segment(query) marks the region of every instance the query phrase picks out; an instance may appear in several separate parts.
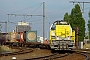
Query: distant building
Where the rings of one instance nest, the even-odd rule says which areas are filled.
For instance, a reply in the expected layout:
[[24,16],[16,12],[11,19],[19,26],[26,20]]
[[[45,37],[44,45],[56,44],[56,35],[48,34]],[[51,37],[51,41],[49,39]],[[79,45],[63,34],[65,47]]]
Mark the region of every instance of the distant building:
[[31,28],[29,24],[29,22],[24,22],[20,21],[22,22],[18,22],[18,25],[16,25],[15,31],[18,32],[31,30]]

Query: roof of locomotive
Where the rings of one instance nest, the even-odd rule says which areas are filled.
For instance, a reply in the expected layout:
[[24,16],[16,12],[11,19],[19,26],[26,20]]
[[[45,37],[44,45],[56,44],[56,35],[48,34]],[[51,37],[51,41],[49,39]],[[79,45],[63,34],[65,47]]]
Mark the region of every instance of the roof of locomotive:
[[67,21],[62,20],[58,20],[53,23],[53,24],[58,25],[68,25],[70,23],[65,22]]
[[55,30],[55,26],[58,25],[69,25],[69,23],[63,20],[59,20],[55,21],[52,25],[51,23],[50,30]]

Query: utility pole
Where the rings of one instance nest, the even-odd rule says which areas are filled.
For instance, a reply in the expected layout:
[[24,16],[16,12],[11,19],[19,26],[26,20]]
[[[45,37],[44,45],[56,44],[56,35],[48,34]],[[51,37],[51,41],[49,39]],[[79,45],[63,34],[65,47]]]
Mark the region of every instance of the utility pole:
[[89,16],[88,25],[88,38],[90,41],[90,9],[88,15]]
[[1,23],[5,23],[5,32],[7,32],[7,22],[0,22]]
[[83,14],[84,12],[84,4],[86,3],[90,3],[90,2],[82,2],[74,1],[70,1],[68,2],[75,4],[73,3],[77,3],[81,4],[79,3],[83,4],[82,11]]
[[78,40],[78,33],[79,35],[78,31],[79,33],[78,29],[79,30],[77,26],[76,29],[76,37],[75,44],[77,49],[78,47],[79,42],[78,44],[79,41]]
[[43,41],[45,38],[45,2],[43,2]]

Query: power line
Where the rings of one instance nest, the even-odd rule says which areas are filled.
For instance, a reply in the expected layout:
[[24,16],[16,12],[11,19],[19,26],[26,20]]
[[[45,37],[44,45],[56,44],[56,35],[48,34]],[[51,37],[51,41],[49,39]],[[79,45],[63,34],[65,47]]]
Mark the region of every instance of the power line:
[[[25,16],[23,17],[28,16],[44,16],[42,15],[35,15],[23,14],[6,14],[9,16]],[[8,21],[9,23],[9,18]],[[24,19],[24,21],[25,21],[25,20]]]
[[83,4],[82,13],[84,13],[84,4],[86,3],[90,3],[90,2],[83,2],[73,1],[69,1],[69,2],[74,4],[75,3],[80,3],[78,4],[82,3]]
[[20,10],[16,11],[17,12],[12,12],[15,13],[28,9],[38,5],[41,5],[43,3],[38,3],[40,4],[37,4],[33,6]]
[[32,14],[39,8],[42,4],[41,4]]
[[53,13],[57,13],[55,12],[61,11],[59,12],[63,11],[63,10],[68,8],[72,6],[70,4],[70,6],[57,10],[56,10],[52,12],[46,13],[48,14]]

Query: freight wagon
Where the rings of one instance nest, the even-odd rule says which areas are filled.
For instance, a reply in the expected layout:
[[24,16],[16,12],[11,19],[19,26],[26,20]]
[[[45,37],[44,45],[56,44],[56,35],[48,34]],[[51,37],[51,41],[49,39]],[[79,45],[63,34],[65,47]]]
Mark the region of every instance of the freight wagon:
[[[37,41],[37,31],[26,31],[22,32],[14,32],[4,33],[6,34],[2,33],[1,34],[0,41],[4,41],[4,44],[9,45],[14,45],[27,44],[28,42],[28,44],[32,43],[36,43]],[[4,37],[2,40],[3,35]]]
[[48,40],[44,40],[43,43],[39,42],[38,43],[37,35],[37,31],[26,31],[22,32],[14,32],[4,33],[6,34],[1,33],[1,37],[5,36],[4,37],[4,39],[2,39],[0,38],[2,42],[3,40],[3,43],[1,44],[12,46],[18,46],[31,47],[45,48],[50,48],[48,42]]
[[0,33],[0,45],[3,45],[5,43],[6,39],[6,34],[8,33]]

